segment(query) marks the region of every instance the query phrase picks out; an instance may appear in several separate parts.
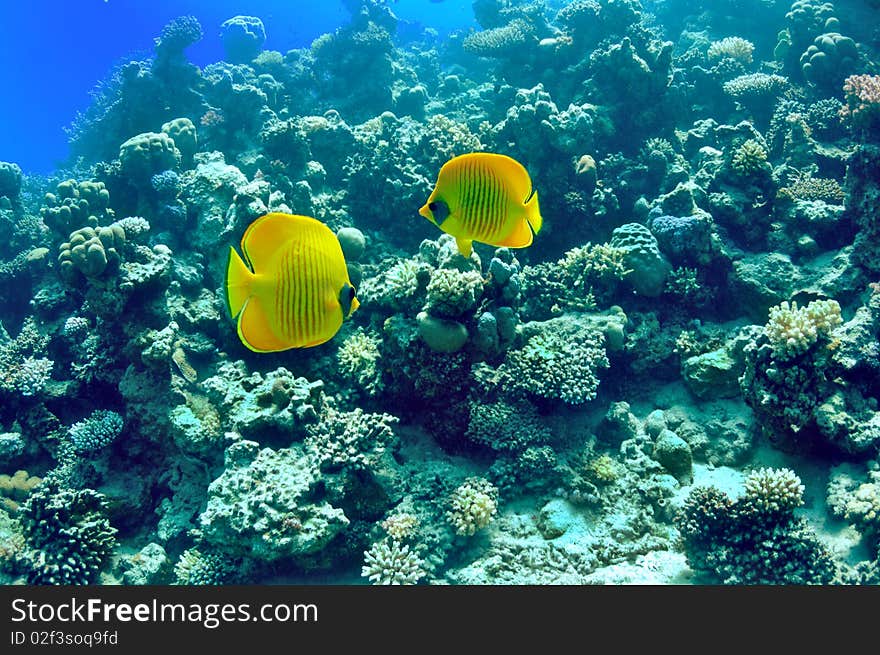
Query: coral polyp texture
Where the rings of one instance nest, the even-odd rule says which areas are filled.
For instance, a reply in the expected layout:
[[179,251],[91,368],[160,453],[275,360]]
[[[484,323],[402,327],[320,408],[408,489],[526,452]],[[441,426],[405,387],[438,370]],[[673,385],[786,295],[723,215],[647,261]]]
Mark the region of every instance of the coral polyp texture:
[[[154,48],[108,65],[86,108],[68,108],[70,157],[39,172],[15,147],[41,157],[42,114],[1,121],[11,161],[0,161],[0,584],[554,584],[876,584],[880,518],[880,89],[876,2],[582,0],[551,2],[483,0],[441,4],[346,0],[322,29],[303,3],[277,3],[262,15],[179,16],[146,38],[124,23],[69,25],[70,34],[109,34]],[[87,85],[27,94],[57,107],[89,91]],[[72,70],[94,71],[88,48],[63,52]],[[322,224],[320,249],[302,235],[303,216]],[[24,57],[21,74],[45,81],[47,69]],[[322,338],[285,340],[280,336],[314,329]],[[40,52],[52,54],[56,39],[45,38]]]

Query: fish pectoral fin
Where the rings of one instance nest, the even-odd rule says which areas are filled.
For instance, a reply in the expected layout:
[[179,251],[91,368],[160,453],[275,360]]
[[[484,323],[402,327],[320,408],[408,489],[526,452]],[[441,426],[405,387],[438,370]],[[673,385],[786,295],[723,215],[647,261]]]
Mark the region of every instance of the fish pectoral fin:
[[269,317],[262,303],[258,297],[252,296],[246,302],[239,316],[237,329],[239,337],[244,345],[254,352],[272,352],[284,350],[294,347],[291,343],[283,341],[273,330]]
[[512,232],[503,239],[499,241],[496,245],[505,247],[520,248],[529,246],[533,241],[534,233],[528,221],[524,217],[517,221]]
[[469,258],[472,252],[472,240],[460,237],[455,237],[457,246],[460,253],[463,257]]

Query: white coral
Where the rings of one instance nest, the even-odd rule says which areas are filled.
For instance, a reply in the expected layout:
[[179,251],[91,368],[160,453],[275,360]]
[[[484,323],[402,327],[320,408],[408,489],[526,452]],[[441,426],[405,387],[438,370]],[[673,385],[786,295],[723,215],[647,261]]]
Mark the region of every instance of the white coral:
[[764,333],[769,340],[775,359],[787,360],[805,352],[815,343],[820,335],[826,335],[842,322],[839,304],[834,300],[817,300],[811,302],[805,307],[799,308],[796,302],[789,303],[785,300],[777,306],[770,308],[768,321],[764,328]]
[[458,535],[469,536],[474,534],[488,525],[494,517],[497,511],[497,498],[498,490],[494,485],[482,478],[469,478],[454,491],[450,500],[451,509],[447,513],[447,517]]
[[407,545],[395,539],[386,539],[375,543],[364,554],[365,560],[362,570],[362,576],[368,578],[373,584],[386,585],[407,585],[416,584],[425,574],[422,561],[414,551]]
[[744,483],[745,489],[744,496],[754,507],[767,512],[790,512],[803,504],[803,498],[804,486],[795,472],[787,468],[776,469],[770,468],[763,468],[752,472],[748,475]]

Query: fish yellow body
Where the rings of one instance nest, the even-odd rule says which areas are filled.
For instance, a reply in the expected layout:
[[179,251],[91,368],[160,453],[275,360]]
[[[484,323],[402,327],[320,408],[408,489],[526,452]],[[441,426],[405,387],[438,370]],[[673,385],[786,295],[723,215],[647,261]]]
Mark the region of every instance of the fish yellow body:
[[225,286],[227,303],[231,316],[237,319],[237,332],[243,344],[255,352],[270,352],[315,346],[325,342],[334,336],[343,323],[359,306],[340,245],[334,233],[325,225],[314,218],[280,213],[270,213],[255,220],[244,233],[241,243],[244,260],[230,247]]
[[455,237],[460,253],[466,257],[470,256],[473,240],[491,245],[518,248],[529,246],[542,225],[537,195],[526,170],[519,162],[505,155],[477,152],[454,157],[442,166],[434,189],[424,206],[418,212],[447,233]]

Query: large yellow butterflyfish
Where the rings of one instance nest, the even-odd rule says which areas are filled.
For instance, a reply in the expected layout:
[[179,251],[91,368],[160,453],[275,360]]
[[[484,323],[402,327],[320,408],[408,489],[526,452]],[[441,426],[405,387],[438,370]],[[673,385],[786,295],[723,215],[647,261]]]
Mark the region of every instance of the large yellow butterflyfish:
[[255,220],[246,230],[240,243],[244,259],[230,246],[225,285],[227,303],[231,316],[237,319],[238,335],[246,347],[257,352],[270,352],[315,346],[325,342],[334,336],[343,323],[359,306],[342,251],[336,236],[326,225],[311,217],[271,212]]
[[447,233],[455,237],[460,253],[466,257],[470,256],[473,240],[491,245],[518,248],[529,246],[542,225],[537,196],[526,169],[516,160],[501,154],[477,152],[454,157],[442,166],[434,189],[424,206],[418,212]]

